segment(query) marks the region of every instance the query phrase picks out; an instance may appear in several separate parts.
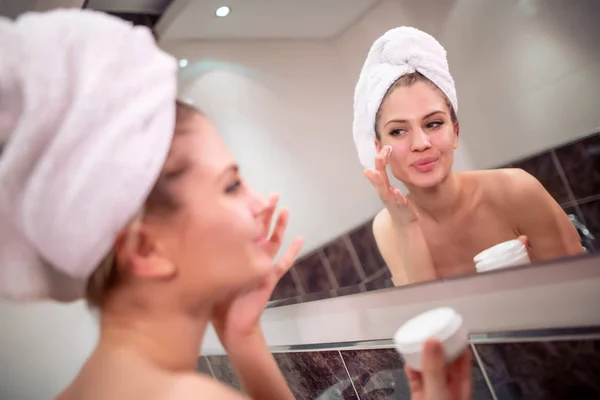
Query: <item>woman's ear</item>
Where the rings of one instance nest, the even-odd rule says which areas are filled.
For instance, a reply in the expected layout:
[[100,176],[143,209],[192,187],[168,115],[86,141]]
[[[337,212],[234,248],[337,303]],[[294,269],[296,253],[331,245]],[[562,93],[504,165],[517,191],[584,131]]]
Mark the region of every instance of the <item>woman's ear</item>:
[[454,142],[453,147],[455,150],[458,146],[458,142],[459,132],[460,131],[459,126],[459,122],[457,121],[453,123],[454,137]]
[[160,242],[140,223],[136,224],[126,231],[120,234],[115,243],[115,252],[118,264],[126,268],[129,276],[145,279],[169,279],[176,275],[176,266],[166,255],[161,246]]
[[381,143],[379,139],[375,138],[374,141],[375,148],[378,154],[381,152],[382,148],[382,147]]

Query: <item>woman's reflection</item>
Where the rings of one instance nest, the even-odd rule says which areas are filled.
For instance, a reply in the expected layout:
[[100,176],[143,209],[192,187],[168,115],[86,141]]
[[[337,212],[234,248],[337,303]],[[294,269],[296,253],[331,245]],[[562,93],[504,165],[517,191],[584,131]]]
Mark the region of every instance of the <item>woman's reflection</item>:
[[[395,285],[400,285],[475,272],[474,255],[501,242],[519,238],[527,244],[530,258],[535,261],[577,254],[583,251],[576,229],[561,208],[534,177],[519,169],[484,170],[456,173],[452,172],[454,152],[458,145],[459,127],[456,96],[453,80],[449,72],[444,49],[433,37],[416,29],[403,27],[390,30],[375,42],[367,58],[356,88],[355,100],[354,137],[366,175],[377,191],[386,207],[374,218],[373,229],[377,244],[392,274]],[[392,174],[409,189],[405,197],[389,183],[386,170],[388,164]]]

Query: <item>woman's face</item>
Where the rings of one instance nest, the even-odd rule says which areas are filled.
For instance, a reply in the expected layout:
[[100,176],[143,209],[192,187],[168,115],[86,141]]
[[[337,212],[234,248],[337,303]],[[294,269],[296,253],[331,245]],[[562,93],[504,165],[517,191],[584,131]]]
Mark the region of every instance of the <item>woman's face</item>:
[[445,178],[452,168],[454,150],[457,146],[458,132],[458,125],[452,122],[450,110],[442,93],[428,82],[418,81],[411,85],[396,87],[387,96],[381,106],[376,128],[381,138],[375,142],[378,152],[384,146],[388,145],[392,147],[389,163],[392,174],[398,179],[409,186],[426,188],[435,186]]
[[165,269],[172,268],[178,293],[219,295],[242,287],[265,276],[272,266],[272,259],[265,248],[267,233],[264,223],[266,204],[241,178],[236,162],[212,124],[200,113],[187,110],[185,118],[179,118],[171,149],[163,172],[172,174],[170,181],[171,189],[179,204],[178,210],[163,217],[148,217],[147,226],[154,240],[159,264],[166,263]]

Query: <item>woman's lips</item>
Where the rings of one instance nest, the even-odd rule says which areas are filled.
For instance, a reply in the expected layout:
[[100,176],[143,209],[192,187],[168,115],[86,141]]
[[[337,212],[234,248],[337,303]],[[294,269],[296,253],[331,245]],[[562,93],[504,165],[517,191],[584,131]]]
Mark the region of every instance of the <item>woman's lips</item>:
[[423,158],[416,161],[410,165],[418,171],[423,173],[428,172],[429,172],[434,169],[439,159],[438,158],[430,157],[426,157],[428,158]]

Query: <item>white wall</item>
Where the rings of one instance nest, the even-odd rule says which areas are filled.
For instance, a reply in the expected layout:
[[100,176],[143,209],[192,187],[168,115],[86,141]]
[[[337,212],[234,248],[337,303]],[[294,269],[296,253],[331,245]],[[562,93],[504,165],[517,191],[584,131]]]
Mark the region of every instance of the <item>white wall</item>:
[[30,400],[51,399],[61,391],[76,374],[79,368],[91,352],[97,338],[97,324],[83,302],[66,305],[51,303],[24,305],[16,305],[0,302],[0,316],[1,320],[0,337],[0,400]]
[[[281,194],[281,204],[292,208],[288,240],[296,233],[306,237],[305,253],[372,217],[381,205],[362,173],[362,169],[357,161],[351,135],[348,107],[351,102],[339,86],[337,63],[330,45],[297,43],[268,44],[228,45],[225,49],[219,45],[205,45],[199,51],[208,59],[227,61],[244,60],[243,64],[228,64],[204,63],[189,66],[203,71],[202,75],[184,91],[184,97],[193,99],[215,123],[237,158],[249,183],[262,193],[278,190]],[[186,50],[186,57],[195,57]]]
[[[461,135],[457,164],[459,169],[493,166],[591,132],[600,127],[600,58],[598,18],[600,3],[594,0],[496,1],[466,0],[384,1],[337,40],[328,43],[284,42],[205,43],[163,44],[166,48],[182,58],[200,58],[229,64],[220,66],[208,63],[200,65],[206,72],[189,93],[214,119],[240,161],[250,182],[263,192],[278,190],[282,193],[282,203],[292,208],[290,233],[306,235],[308,251],[367,219],[378,211],[380,203],[362,174],[351,139],[352,95],[357,75],[371,42],[387,29],[404,24],[416,26],[435,34],[448,50],[451,68],[457,84],[460,105]],[[96,340],[96,325],[81,303],[68,306],[42,305],[17,306],[0,303],[0,399],[49,399],[68,383]],[[536,14],[535,5],[545,6]],[[216,348],[211,336],[208,345]]]

